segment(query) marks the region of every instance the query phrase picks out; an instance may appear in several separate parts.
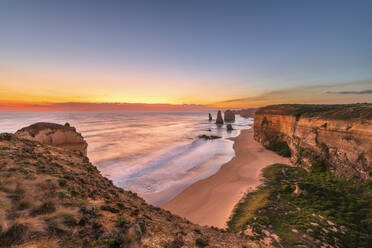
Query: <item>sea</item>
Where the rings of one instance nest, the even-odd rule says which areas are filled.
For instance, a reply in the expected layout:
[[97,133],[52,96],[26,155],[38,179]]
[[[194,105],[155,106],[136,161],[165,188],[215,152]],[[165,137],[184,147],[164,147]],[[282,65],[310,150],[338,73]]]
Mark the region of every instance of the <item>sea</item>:
[[[232,124],[234,131],[227,131],[226,126],[217,126],[214,121],[208,121],[208,113],[187,113],[119,112],[113,113],[103,112],[99,113],[91,112],[21,112],[5,111],[0,113],[0,132],[9,132],[13,133],[19,129],[37,122],[50,122],[62,124],[68,123],[76,128],[83,136],[88,143],[88,156],[91,162],[100,170],[102,175],[108,177],[117,186],[136,193],[152,204],[160,206],[181,192],[188,186],[197,181],[208,177],[216,173],[223,164],[229,161],[234,157],[233,142],[232,138],[238,136],[242,130],[250,128],[253,123],[253,119],[236,116],[236,121]],[[220,136],[220,139],[210,140],[201,139],[197,136],[202,134]]]

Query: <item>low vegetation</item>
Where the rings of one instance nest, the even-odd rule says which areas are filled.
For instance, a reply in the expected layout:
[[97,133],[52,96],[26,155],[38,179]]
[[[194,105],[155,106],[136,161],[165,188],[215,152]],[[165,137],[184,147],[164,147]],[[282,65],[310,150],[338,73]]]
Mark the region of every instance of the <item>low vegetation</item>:
[[134,193],[118,188],[109,180],[101,175],[98,171],[81,152],[61,149],[42,145],[38,143],[18,138],[10,134],[0,134],[0,247],[129,247],[173,247],[240,247],[254,243],[246,238],[215,228],[201,227],[160,208],[149,205]]
[[264,147],[275,152],[281,156],[286,157],[291,157],[291,151],[287,143],[285,142],[270,142],[269,144]]
[[256,111],[256,113],[266,113],[292,115],[298,118],[303,117],[318,117],[323,119],[344,120],[356,119],[367,120],[372,120],[372,103],[360,103],[358,104],[346,104],[328,105],[306,104],[289,104],[273,105],[261,108]]
[[311,247],[369,247],[372,242],[372,180],[367,180],[363,182],[346,180],[335,176],[330,172],[322,167],[314,167],[309,171],[296,167],[278,164],[274,164],[264,169],[263,174],[263,184],[257,191],[248,193],[236,207],[233,215],[228,223],[228,229],[233,232],[243,232],[252,239],[260,239],[269,238],[274,245],[285,247],[298,247],[302,246]]

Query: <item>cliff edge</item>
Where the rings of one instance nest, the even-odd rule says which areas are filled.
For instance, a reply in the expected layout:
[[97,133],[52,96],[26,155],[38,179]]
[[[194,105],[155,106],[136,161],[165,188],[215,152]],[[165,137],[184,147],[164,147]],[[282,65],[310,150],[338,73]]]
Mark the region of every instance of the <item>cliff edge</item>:
[[372,176],[372,104],[364,104],[336,105],[299,105],[295,104],[287,105],[274,105],[261,108],[256,111],[254,123],[254,138],[268,148],[278,152],[281,155],[290,157],[294,163],[305,168],[312,166],[327,167],[336,173],[348,177],[352,177],[367,178]]
[[39,122],[19,130],[14,134],[19,138],[21,138],[39,142],[46,145],[50,145],[58,147],[65,148],[72,150],[77,150],[83,153],[83,155],[87,155],[87,147],[88,145],[80,133],[78,133],[74,127],[72,127],[67,123],[63,125],[53,123]]

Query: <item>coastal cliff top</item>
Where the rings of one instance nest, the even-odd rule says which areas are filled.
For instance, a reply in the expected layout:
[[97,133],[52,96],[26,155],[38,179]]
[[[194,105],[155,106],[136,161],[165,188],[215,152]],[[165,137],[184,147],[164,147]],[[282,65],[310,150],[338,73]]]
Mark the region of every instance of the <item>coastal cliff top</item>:
[[[112,182],[101,175],[97,168],[90,163],[88,158],[81,153],[76,151],[49,146],[30,140],[22,139],[13,134],[3,133],[0,137],[0,247],[8,247],[16,245],[20,247],[191,247],[203,247],[207,246],[218,247],[251,247],[251,243],[257,243],[216,228],[201,227],[160,208],[149,205],[144,200],[133,193],[114,186]],[[60,125],[52,125],[52,127],[60,128]]]
[[17,131],[18,132],[28,132],[30,135],[35,136],[41,131],[47,129],[49,129],[55,131],[59,130],[74,131],[75,133],[76,129],[73,127],[72,127],[67,123],[64,125],[62,125],[54,123],[43,122],[39,122],[23,128]]
[[316,117],[324,119],[337,120],[348,120],[353,119],[372,120],[372,103],[359,103],[357,104],[337,104],[333,105],[321,104],[291,104],[271,105],[261,108],[256,111],[256,114],[266,114],[289,115],[298,117],[306,117],[311,118]]

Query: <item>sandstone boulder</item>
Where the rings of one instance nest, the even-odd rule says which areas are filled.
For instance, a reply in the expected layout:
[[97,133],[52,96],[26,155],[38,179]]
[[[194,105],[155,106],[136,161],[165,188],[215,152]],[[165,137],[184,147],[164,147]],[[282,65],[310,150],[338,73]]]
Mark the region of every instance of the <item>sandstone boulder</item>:
[[216,124],[223,124],[224,122],[222,116],[221,111],[218,111],[216,120]]
[[76,150],[81,151],[85,156],[87,153],[87,143],[84,139],[81,134],[77,132],[75,128],[69,125],[63,125],[52,123],[40,122],[18,130],[15,134],[18,138],[29,139],[27,140],[37,141],[43,144],[59,147],[72,150]]
[[227,122],[235,122],[235,116],[234,112],[230,110],[226,110],[224,113],[224,121]]

